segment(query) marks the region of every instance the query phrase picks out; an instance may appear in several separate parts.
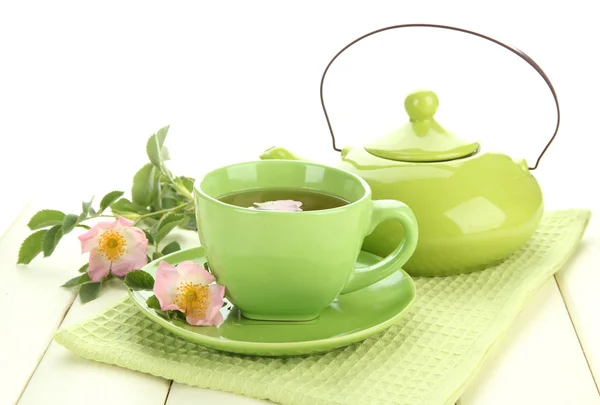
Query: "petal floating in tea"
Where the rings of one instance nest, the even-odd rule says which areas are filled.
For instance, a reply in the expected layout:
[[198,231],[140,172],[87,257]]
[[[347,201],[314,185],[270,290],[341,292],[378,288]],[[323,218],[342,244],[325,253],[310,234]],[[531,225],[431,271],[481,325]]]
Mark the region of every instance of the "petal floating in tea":
[[269,201],[262,203],[254,203],[258,210],[280,211],[295,212],[301,212],[302,210],[301,208],[302,202],[291,200],[279,200],[275,201]]

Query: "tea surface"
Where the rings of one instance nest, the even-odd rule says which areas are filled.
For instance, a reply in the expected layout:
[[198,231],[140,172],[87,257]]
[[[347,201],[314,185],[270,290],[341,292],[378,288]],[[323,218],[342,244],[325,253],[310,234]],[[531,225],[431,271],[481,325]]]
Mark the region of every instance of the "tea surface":
[[277,189],[270,188],[266,189],[260,189],[243,191],[230,194],[217,198],[222,202],[236,206],[261,210],[290,211],[310,211],[330,209],[340,207],[349,204],[349,202],[339,197],[324,193],[302,189]]

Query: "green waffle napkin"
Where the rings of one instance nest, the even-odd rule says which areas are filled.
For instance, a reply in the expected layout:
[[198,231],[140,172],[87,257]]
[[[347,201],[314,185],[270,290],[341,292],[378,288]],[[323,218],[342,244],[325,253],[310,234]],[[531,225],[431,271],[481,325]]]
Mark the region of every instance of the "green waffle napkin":
[[458,276],[415,279],[418,297],[407,315],[389,329],[362,342],[325,354],[302,357],[284,358],[249,357],[216,352],[188,342],[168,332],[145,317],[128,298],[120,300],[116,305],[86,321],[57,331],[55,341],[85,358],[151,374],[194,386],[230,392],[290,405],[376,404],[421,405],[453,404],[479,369],[495,342],[500,338],[522,308],[528,297],[561,267],[574,251],[586,229],[591,213],[586,210],[564,210],[546,213],[538,230],[527,245],[502,264],[481,272]]

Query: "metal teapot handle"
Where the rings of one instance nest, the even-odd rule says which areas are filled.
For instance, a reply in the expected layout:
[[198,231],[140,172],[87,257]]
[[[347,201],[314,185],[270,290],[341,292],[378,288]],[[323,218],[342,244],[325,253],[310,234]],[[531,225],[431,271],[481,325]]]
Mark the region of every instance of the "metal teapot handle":
[[331,136],[332,140],[333,149],[339,152],[341,149],[336,146],[336,142],[324,101],[323,94],[323,88],[325,77],[330,67],[337,58],[346,50],[353,45],[361,40],[377,33],[393,29],[411,27],[426,27],[447,29],[461,32],[473,35],[490,41],[499,45],[512,52],[524,60],[536,70],[544,80],[548,86],[551,92],[555,102],[557,115],[557,121],[554,133],[538,157],[534,166],[529,168],[531,170],[536,170],[541,159],[557,135],[560,123],[560,110],[557,96],[554,88],[548,77],[536,62],[531,59],[528,55],[517,49],[511,47],[499,41],[484,35],[471,31],[465,29],[442,25],[430,24],[403,24],[386,27],[376,30],[366,34],[358,38],[351,42],[338,52],[328,64],[323,73],[320,85],[320,97],[323,110]]

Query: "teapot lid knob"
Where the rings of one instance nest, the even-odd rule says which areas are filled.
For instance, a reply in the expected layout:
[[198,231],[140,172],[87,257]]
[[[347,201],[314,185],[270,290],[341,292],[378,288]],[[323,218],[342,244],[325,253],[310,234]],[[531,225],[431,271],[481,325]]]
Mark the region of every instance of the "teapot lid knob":
[[406,111],[410,118],[411,122],[432,120],[438,108],[439,100],[437,96],[433,91],[427,90],[419,90],[421,91],[416,91],[408,95],[405,99],[404,106]]
[[416,162],[429,162],[444,161],[467,157],[476,154],[479,150],[479,143],[461,138],[443,127],[434,119],[439,103],[438,97],[432,90],[419,90],[411,93],[405,98],[404,107],[410,120],[399,128],[393,131],[373,140],[364,146],[369,153],[382,158],[399,161]]

